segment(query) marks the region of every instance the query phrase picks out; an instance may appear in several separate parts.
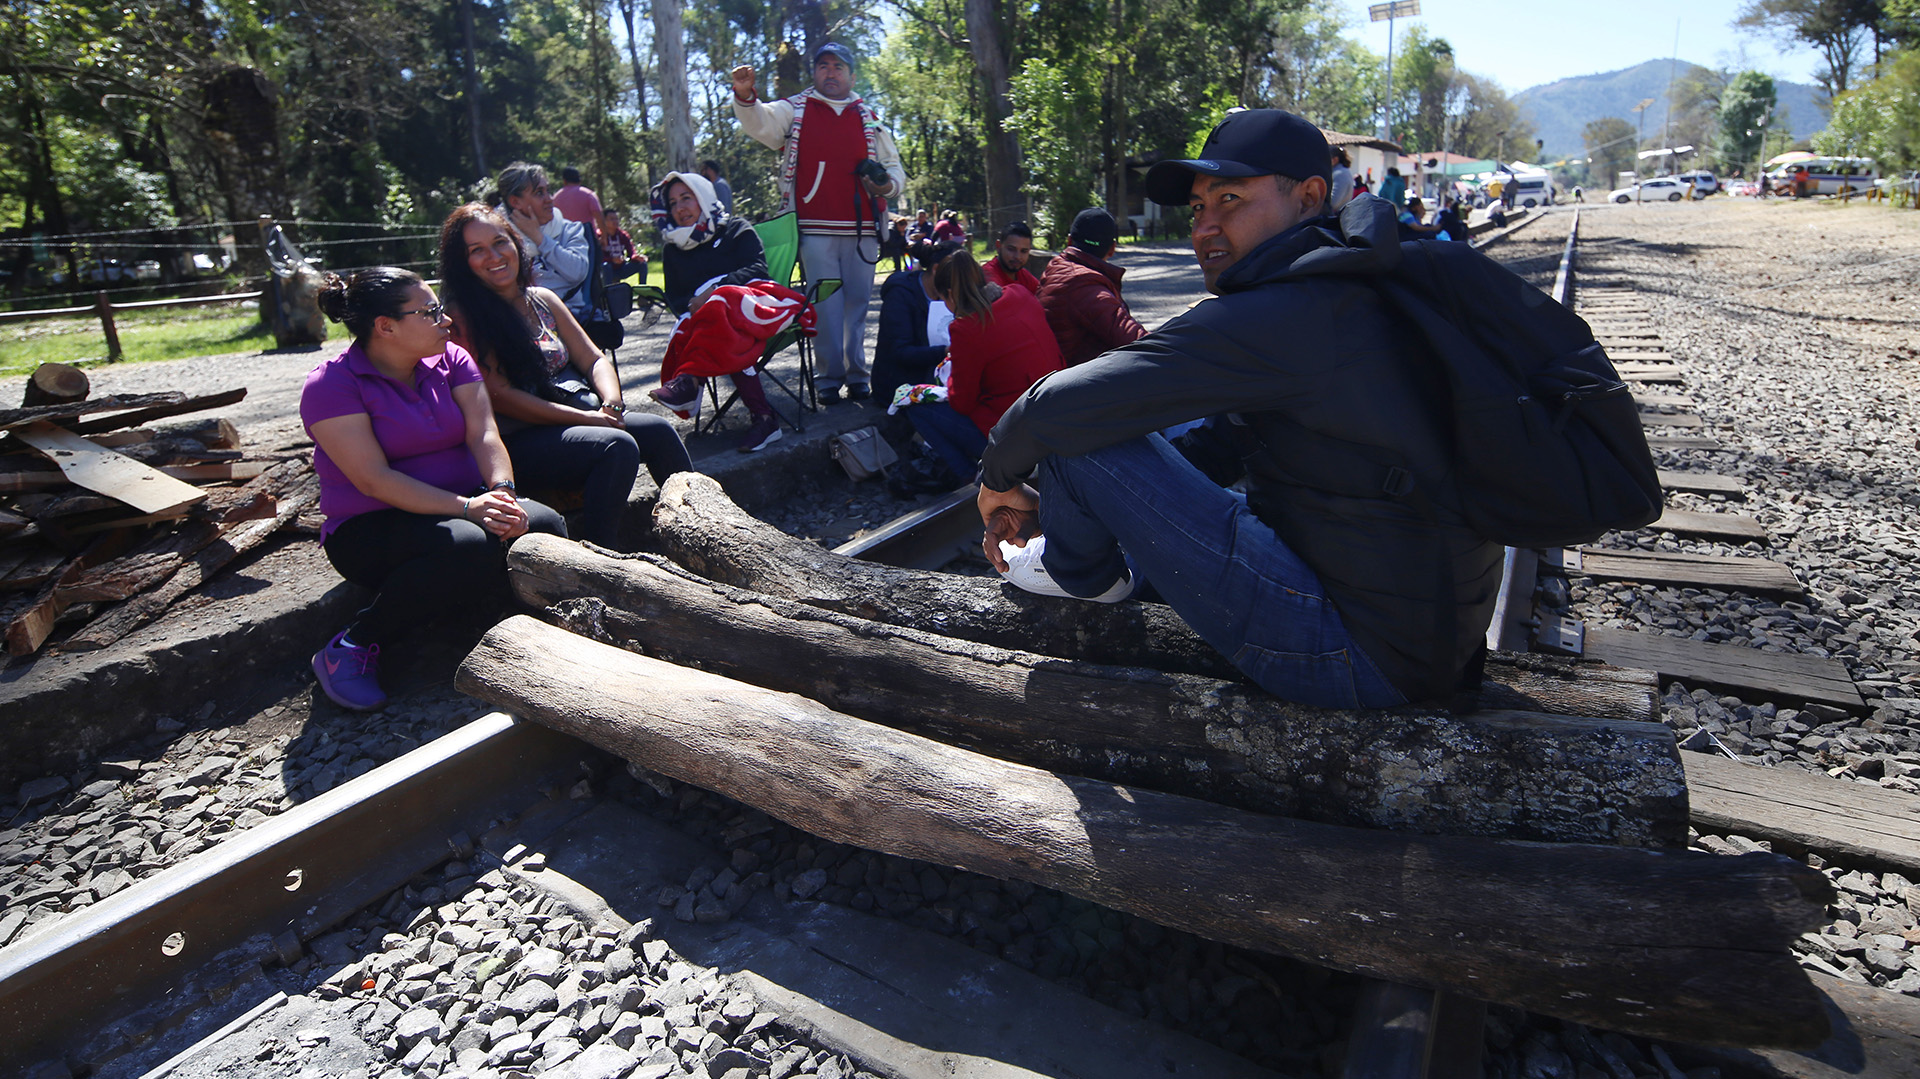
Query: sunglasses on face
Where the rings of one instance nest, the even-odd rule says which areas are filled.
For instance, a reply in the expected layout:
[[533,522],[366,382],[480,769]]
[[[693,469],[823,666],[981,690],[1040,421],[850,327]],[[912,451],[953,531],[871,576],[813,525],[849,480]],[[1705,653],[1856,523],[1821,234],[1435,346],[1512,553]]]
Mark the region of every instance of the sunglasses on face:
[[422,314],[432,323],[439,323],[445,316],[445,305],[441,303],[435,303],[422,308],[405,310],[395,313],[396,319],[415,314]]

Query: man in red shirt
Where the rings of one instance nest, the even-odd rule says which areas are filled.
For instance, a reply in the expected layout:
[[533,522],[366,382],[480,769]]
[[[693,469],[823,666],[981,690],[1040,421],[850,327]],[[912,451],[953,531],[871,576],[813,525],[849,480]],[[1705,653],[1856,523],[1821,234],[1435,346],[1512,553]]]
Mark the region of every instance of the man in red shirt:
[[757,97],[755,68],[745,65],[733,69],[734,111],[744,133],[780,153],[777,182],[784,210],[795,210],[800,238],[800,260],[810,282],[828,278],[841,280],[841,288],[818,305],[816,348],[823,368],[816,381],[821,403],[870,398],[870,377],[865,354],[865,319],[879,253],[880,223],[887,221],[887,200],[903,194],[906,179],[895,144],[875,111],[854,90],[854,57],[846,47],[829,41],[813,50],[813,87],[787,98],[765,103]]
[[603,237],[607,231],[603,215],[603,207],[596,193],[581,185],[581,175],[576,168],[569,166],[561,169],[563,185],[553,196],[554,207],[566,219],[580,223]]
[[1108,261],[1117,247],[1119,229],[1115,218],[1104,208],[1091,208],[1081,211],[1074,220],[1068,247],[1050,261],[1041,280],[1039,295],[1066,366],[1071,367],[1143,337],[1147,332],[1133,317],[1119,290],[1124,270]]
[[1033,248],[1032,230],[1024,221],[1015,221],[1003,228],[995,244],[996,255],[982,268],[987,280],[1003,287],[1019,284],[1038,294],[1040,287],[1040,281],[1026,268]]

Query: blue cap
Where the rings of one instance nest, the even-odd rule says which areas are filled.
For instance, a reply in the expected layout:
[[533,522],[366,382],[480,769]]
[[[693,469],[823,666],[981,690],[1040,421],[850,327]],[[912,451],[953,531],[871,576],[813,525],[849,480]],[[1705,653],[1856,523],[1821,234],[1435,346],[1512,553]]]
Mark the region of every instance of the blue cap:
[[822,58],[829,55],[839,58],[851,71],[855,66],[854,56],[851,51],[845,46],[835,42],[828,42],[823,44],[816,49],[811,62],[817,66]]
[[1302,117],[1277,109],[1249,109],[1234,112],[1214,127],[1197,159],[1162,161],[1151,167],[1145,179],[1145,191],[1149,198],[1163,205],[1186,205],[1195,174],[1237,178],[1278,174],[1299,181],[1315,176],[1330,181],[1331,153],[1322,130]]

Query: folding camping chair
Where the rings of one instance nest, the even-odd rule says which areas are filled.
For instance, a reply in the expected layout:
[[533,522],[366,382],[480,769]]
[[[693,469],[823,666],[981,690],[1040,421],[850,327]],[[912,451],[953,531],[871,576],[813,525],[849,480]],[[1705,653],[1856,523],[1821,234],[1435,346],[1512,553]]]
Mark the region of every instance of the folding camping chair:
[[[814,369],[814,350],[812,337],[802,333],[798,321],[768,341],[755,368],[774,386],[787,395],[797,407],[793,419],[775,409],[775,414],[796,432],[804,430],[804,411],[818,411]],[[799,260],[799,236],[796,213],[789,212],[754,226],[762,243],[771,281],[801,290],[810,308],[832,295],[842,284],[837,278],[814,282],[811,288],[793,281]],[[721,378],[706,378],[705,389],[714,408],[709,419],[696,426],[696,433],[712,433],[738,398],[737,390],[732,390],[723,402],[720,396]],[[768,361],[797,344],[799,364],[797,389],[767,369]]]

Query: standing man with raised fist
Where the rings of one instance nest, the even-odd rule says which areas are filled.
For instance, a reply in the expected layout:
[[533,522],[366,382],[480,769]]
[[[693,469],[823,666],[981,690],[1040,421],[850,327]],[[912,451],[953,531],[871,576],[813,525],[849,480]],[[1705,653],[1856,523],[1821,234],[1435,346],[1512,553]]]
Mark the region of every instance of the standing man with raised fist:
[[744,65],[733,69],[734,111],[747,135],[782,153],[778,183],[783,209],[797,212],[802,266],[808,281],[839,278],[842,288],[818,306],[817,344],[825,369],[818,380],[819,398],[828,404],[872,396],[864,346],[864,327],[888,200],[902,194],[906,180],[892,136],[881,127],[877,113],[853,92],[854,59],[847,47],[830,41],[814,51],[812,88],[788,98],[765,103],[757,98],[755,68]]

